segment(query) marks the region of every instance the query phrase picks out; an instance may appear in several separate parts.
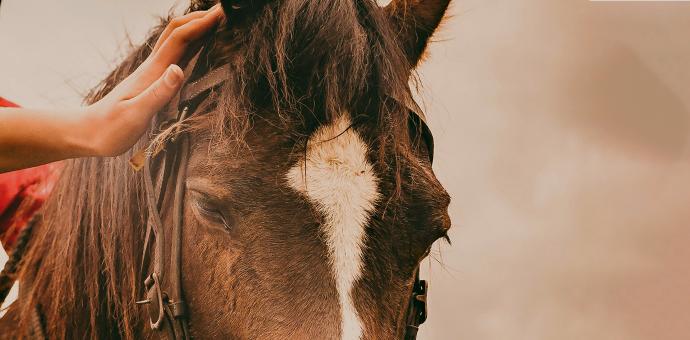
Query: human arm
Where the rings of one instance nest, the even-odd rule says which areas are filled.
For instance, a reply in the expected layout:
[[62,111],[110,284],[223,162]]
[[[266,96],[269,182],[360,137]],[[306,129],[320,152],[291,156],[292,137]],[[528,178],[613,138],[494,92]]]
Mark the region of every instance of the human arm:
[[202,36],[217,24],[223,14],[219,6],[207,11],[193,12],[173,20],[164,30],[148,58],[129,76],[98,102],[88,106],[71,110],[58,110],[15,108],[0,109],[0,173],[69,158],[93,156],[116,156],[128,150],[146,130],[153,115],[165,106],[179,89],[183,80],[182,70],[174,63],[179,62],[187,46]]

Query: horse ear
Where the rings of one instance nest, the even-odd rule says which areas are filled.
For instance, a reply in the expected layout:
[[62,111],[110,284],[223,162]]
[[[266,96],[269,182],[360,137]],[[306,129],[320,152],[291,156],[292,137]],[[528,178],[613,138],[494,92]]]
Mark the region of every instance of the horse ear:
[[393,0],[384,8],[394,25],[400,33],[400,37],[405,51],[412,66],[415,67],[422,58],[430,38],[439,26],[449,5],[451,0]]
[[221,5],[227,18],[229,23],[236,24],[251,18],[265,5],[270,1],[268,0],[220,0]]

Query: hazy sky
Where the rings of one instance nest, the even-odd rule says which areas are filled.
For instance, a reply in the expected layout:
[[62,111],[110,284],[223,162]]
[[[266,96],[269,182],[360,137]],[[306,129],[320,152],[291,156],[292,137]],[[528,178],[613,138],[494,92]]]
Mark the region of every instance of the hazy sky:
[[[526,0],[458,0],[420,73],[425,85],[422,95],[436,139],[435,171],[452,196],[453,246],[441,245],[433,260],[424,263],[424,276],[430,280],[430,316],[421,333],[421,339],[521,340],[546,339],[624,339],[629,340],[686,339],[690,331],[690,247],[690,151],[687,143],[690,129],[690,3],[657,2],[653,3]],[[66,1],[4,0],[0,12],[0,95],[29,106],[70,107],[120,59],[126,30],[136,43],[171,5],[169,1],[116,1],[72,0]]]

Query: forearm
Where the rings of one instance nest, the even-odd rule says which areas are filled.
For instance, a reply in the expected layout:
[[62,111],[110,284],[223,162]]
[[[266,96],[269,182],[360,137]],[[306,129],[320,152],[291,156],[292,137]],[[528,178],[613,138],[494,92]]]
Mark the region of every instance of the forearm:
[[89,139],[96,134],[88,129],[98,125],[88,124],[87,120],[92,119],[85,108],[63,112],[47,110],[19,108],[2,108],[0,112],[0,172],[4,172],[27,167],[35,166],[64,159],[94,155],[94,148]]

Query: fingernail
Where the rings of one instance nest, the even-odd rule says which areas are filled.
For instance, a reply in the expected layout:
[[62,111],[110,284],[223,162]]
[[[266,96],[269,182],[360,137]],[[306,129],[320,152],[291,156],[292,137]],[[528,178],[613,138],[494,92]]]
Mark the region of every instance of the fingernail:
[[175,87],[179,85],[179,84],[182,80],[183,76],[183,73],[179,66],[175,64],[171,64],[167,69],[164,75],[164,80],[166,84],[167,85],[171,87]]

